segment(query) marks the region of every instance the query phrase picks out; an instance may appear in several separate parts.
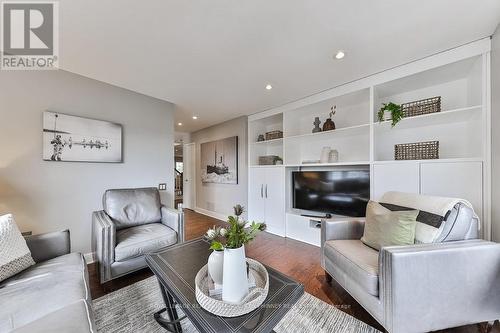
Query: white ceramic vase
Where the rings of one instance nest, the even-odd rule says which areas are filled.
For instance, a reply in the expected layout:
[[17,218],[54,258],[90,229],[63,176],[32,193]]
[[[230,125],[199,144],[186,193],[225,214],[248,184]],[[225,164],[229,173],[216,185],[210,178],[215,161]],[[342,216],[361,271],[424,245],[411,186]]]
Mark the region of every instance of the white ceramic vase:
[[321,163],[328,163],[329,161],[329,157],[331,149],[331,147],[323,147],[322,150],[320,160]]
[[246,260],[244,246],[239,247],[241,248],[233,249],[225,249],[224,252],[223,277],[222,300],[225,302],[236,304],[241,302],[248,293],[248,281]]
[[333,149],[332,149],[329,154],[329,163],[337,163],[339,160],[339,154],[337,150]]
[[210,255],[208,259],[208,273],[214,282],[216,289],[221,288],[223,284],[223,273],[224,255],[224,251],[213,251]]

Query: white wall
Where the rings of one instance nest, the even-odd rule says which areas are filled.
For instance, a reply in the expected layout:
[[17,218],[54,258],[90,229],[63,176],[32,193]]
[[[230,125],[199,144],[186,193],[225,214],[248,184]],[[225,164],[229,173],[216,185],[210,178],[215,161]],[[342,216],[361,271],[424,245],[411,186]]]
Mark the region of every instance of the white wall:
[[[196,132],[191,134],[191,141],[196,144],[196,163],[195,167],[196,173],[196,210],[224,219],[233,212],[232,207],[236,204],[241,204],[247,207],[248,177],[247,138],[247,132],[248,124],[247,117],[240,117]],[[202,143],[230,137],[238,135],[238,184],[215,184],[211,183],[205,184],[201,182],[200,149],[200,144]]]
[[[102,208],[102,194],[106,189],[113,188],[157,186],[160,182],[168,184],[168,190],[162,193],[162,201],[171,207],[173,200],[173,108],[172,104],[63,71],[1,71],[0,76],[0,214],[12,212],[18,224],[23,231],[31,230],[36,233],[70,229],[73,250],[85,253],[90,253],[91,213]],[[42,160],[42,112],[48,110],[79,116],[115,122],[123,125],[123,164],[103,163],[48,162]]]
[[492,84],[491,88],[492,106],[491,111],[492,109],[492,239],[495,241],[500,242],[500,162],[500,24],[497,28],[492,40],[491,65],[491,80]]

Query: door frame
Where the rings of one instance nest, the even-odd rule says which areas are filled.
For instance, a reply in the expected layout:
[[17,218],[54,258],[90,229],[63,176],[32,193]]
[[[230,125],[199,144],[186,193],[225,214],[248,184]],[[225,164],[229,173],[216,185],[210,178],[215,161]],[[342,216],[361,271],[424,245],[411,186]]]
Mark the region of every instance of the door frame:
[[[183,190],[183,206],[190,209],[194,210],[196,206],[196,147],[195,143],[189,143],[183,145],[183,163],[185,175],[184,179]],[[191,200],[187,200],[186,201],[187,196],[187,192],[186,190],[188,186],[186,183],[188,183],[191,191]],[[191,207],[184,206],[187,201],[191,201]],[[191,175],[187,174],[186,165],[191,170]],[[189,148],[191,151],[191,155],[187,154]]]

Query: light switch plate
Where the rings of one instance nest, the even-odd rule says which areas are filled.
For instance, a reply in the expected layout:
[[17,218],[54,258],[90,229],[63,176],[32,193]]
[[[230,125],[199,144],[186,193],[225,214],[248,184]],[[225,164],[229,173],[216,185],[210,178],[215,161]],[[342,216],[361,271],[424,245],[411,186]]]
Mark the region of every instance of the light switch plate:
[[161,191],[163,191],[167,189],[167,187],[165,183],[161,183],[158,185],[158,189]]

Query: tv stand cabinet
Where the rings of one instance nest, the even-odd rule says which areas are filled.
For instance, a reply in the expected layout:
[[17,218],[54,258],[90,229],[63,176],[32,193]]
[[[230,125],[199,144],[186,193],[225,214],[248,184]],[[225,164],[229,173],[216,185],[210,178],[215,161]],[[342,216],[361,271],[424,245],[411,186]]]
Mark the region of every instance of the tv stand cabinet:
[[320,247],[321,243],[321,223],[324,221],[339,221],[337,222],[346,221],[364,221],[365,217],[342,217],[336,216],[328,219],[307,217],[294,213],[286,213],[286,233],[287,237]]

